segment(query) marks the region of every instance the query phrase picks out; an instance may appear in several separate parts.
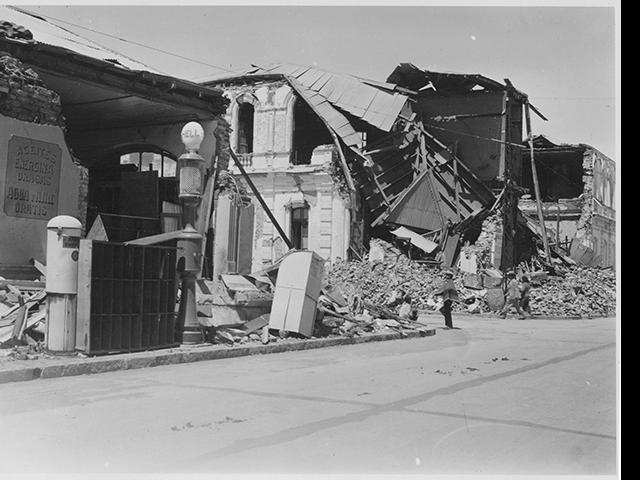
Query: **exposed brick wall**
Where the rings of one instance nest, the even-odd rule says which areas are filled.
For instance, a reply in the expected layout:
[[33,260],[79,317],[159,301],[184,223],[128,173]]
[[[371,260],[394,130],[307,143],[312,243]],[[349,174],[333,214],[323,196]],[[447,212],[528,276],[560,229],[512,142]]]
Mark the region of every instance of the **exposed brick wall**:
[[77,165],[80,170],[80,180],[78,196],[78,207],[79,215],[82,226],[82,232],[85,236],[87,232],[87,227],[86,223],[87,219],[88,202],[89,184],[89,169],[83,166]]
[[224,118],[220,117],[218,120],[217,125],[214,131],[214,135],[216,139],[216,153],[218,157],[218,171],[228,170],[230,160],[229,147],[230,147],[229,140],[229,136],[231,129],[230,125]]
[[64,121],[60,97],[57,93],[46,88],[35,71],[26,67],[17,59],[4,52],[0,52],[0,114],[23,121],[47,125],[54,125],[64,128]]

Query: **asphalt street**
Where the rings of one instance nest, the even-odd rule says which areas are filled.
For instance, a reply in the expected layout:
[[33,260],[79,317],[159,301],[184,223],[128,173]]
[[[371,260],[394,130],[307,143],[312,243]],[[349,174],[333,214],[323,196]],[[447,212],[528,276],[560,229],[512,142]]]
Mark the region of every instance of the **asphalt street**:
[[0,385],[0,428],[2,435],[0,475],[15,474],[211,473],[242,474],[535,474],[612,475],[616,473],[616,319],[580,320],[466,319],[453,320],[460,329],[438,330],[435,336],[193,363]]

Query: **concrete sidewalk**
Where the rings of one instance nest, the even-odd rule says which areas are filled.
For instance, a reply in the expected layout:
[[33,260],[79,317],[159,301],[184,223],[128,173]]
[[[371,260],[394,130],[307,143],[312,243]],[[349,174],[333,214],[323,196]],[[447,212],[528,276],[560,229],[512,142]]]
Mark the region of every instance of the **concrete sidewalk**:
[[78,355],[63,356],[59,355],[31,360],[7,360],[0,363],[0,384],[5,383],[39,379],[92,374],[114,371],[151,367],[157,366],[271,353],[275,353],[372,342],[431,336],[435,335],[435,329],[425,327],[424,329],[406,332],[374,333],[351,337],[337,337],[306,339],[284,339],[268,345],[259,344],[251,345],[242,344],[231,346],[206,344],[201,346],[195,346],[93,357]]

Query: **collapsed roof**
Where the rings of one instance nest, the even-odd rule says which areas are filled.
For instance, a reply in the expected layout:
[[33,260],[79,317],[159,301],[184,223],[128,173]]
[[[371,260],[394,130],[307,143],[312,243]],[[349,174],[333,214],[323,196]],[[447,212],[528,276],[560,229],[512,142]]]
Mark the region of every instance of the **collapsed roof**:
[[[508,92],[524,101],[527,95],[516,90],[507,79],[503,84],[483,76],[432,72],[405,63],[399,65],[385,82],[372,81],[350,75],[333,73],[313,67],[282,64],[254,68],[239,76],[217,78],[204,83],[210,86],[240,84],[250,82],[284,80],[314,111],[336,138],[344,172],[352,184],[357,184],[369,210],[368,224],[373,227],[385,224],[394,228],[405,227],[421,233],[442,231],[440,248],[455,250],[452,244],[458,241],[460,229],[476,219],[482,219],[495,208],[500,200],[455,154],[452,150],[429,131],[429,127],[416,118],[412,105],[427,90],[445,94],[467,93],[480,90]],[[361,134],[364,125],[384,132],[363,147]],[[455,257],[455,253],[448,258],[451,265]]]
[[[452,163],[453,155],[418,122],[413,121],[410,107],[412,91],[395,84],[372,81],[345,74],[332,73],[313,67],[303,67],[292,65],[274,65],[267,67],[258,67],[237,77],[220,78],[205,83],[209,85],[250,81],[284,79],[338,137],[348,154],[349,164],[346,173],[354,178],[361,189],[372,215],[372,225],[378,225],[385,221],[423,230],[440,229],[448,220],[459,220],[465,218],[483,206],[493,204],[493,196],[462,163],[457,164],[459,171],[455,181]],[[412,205],[412,198],[417,191],[422,196],[427,190],[436,201],[431,210],[426,210],[416,217],[401,211],[403,206]],[[357,121],[361,121],[386,133],[381,142],[367,145],[367,151],[360,148],[361,137],[356,129]],[[415,156],[430,167],[428,174],[415,167]],[[452,202],[457,180],[459,190],[458,203]]]

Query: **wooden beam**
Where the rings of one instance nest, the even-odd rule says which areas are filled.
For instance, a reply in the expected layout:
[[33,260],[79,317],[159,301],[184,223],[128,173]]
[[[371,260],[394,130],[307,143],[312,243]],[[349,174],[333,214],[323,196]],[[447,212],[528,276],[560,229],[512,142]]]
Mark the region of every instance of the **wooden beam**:
[[528,141],[530,152],[530,158],[536,201],[537,210],[542,236],[547,262],[551,262],[551,255],[546,230],[540,195],[540,190],[534,156],[533,136],[531,131],[530,110],[528,99],[525,102],[525,114],[527,134]]
[[294,248],[293,244],[289,238],[285,233],[278,222],[255,185],[247,173],[236,155],[230,147],[229,149],[229,153],[240,172],[248,184],[253,193],[281,237],[290,250]]

